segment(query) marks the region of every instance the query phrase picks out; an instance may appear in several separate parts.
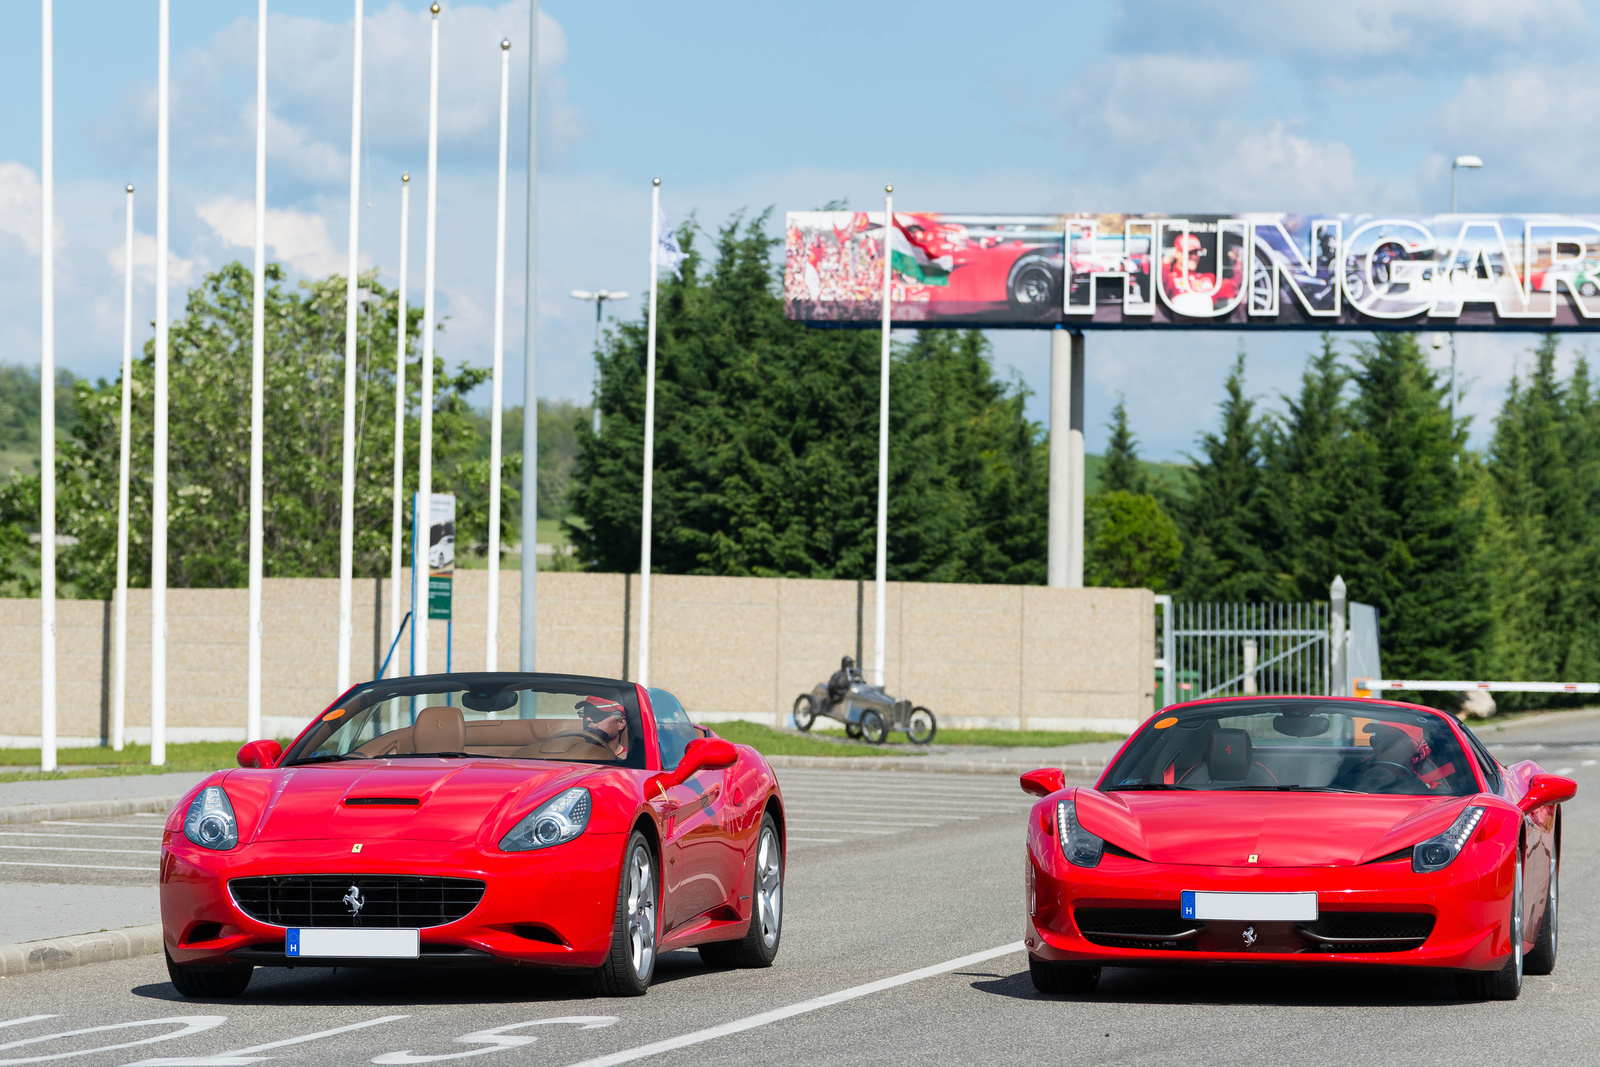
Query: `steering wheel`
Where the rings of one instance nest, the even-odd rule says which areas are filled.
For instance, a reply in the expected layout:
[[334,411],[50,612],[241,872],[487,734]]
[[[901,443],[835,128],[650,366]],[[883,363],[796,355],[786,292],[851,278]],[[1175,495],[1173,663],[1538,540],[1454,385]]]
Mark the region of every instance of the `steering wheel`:
[[1396,787],[1410,788],[1414,784],[1426,787],[1426,784],[1421,777],[1412,767],[1385,760],[1372,760],[1362,766],[1359,776],[1365,778],[1368,772],[1381,768],[1397,773],[1392,775],[1391,788]]
[[553,734],[543,740],[550,741],[565,738],[578,738],[596,744],[604,744],[609,743],[597,739],[586,730],[580,730],[576,731],[564,731]]

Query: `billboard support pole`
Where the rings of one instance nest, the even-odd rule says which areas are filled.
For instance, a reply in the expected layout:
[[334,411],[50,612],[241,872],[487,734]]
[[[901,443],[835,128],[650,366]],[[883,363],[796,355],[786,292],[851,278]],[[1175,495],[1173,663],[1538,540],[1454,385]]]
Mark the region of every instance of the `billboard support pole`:
[[1070,555],[1069,514],[1070,479],[1069,434],[1060,431],[1069,424],[1072,395],[1070,354],[1071,336],[1064,327],[1058,326],[1050,332],[1050,431],[1048,483],[1047,582],[1049,587],[1063,588],[1068,586],[1068,560]]
[[892,210],[892,185],[886,185],[883,248],[882,309],[880,376],[880,407],[874,621],[874,685],[885,686],[887,516],[888,496],[889,398],[891,321],[892,237],[894,224]]
[[1071,337],[1071,394],[1068,442],[1068,459],[1070,471],[1068,534],[1069,539],[1067,584],[1069,588],[1082,588],[1084,584],[1085,475],[1084,418],[1085,337],[1082,332],[1072,332]]

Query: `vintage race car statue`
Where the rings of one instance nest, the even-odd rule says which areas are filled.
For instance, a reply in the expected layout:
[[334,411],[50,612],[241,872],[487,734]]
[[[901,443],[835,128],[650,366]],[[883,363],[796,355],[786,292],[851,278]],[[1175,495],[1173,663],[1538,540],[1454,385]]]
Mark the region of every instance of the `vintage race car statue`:
[[240,769],[213,773],[178,804],[165,823],[160,870],[160,898],[169,975],[185,996],[237,996],[245,990],[254,966],[451,965],[504,962],[573,971],[598,994],[637,995],[647,991],[659,952],[695,946],[712,967],[770,966],[780,944],[785,845],[783,802],[773,772],[761,755],[692,724],[672,694],[619,681],[552,674],[438,674],[365,683],[342,695],[283,752],[276,741],[254,741],[239,750]]
[[1042,992],[1092,992],[1103,965],[1168,967],[1185,964],[1244,963],[1322,965],[1358,964],[1443,969],[1455,972],[1461,996],[1476,999],[1514,999],[1526,974],[1550,975],[1558,959],[1561,802],[1575,796],[1576,784],[1526,761],[1502,768],[1473,734],[1444,713],[1408,704],[1360,699],[1261,697],[1196,702],[1165,708],[1135,732],[1094,787],[1066,787],[1061,770],[1038,770],[1022,776],[1023,790],[1042,798],[1032,809],[1027,838],[1025,941],[1034,985]]

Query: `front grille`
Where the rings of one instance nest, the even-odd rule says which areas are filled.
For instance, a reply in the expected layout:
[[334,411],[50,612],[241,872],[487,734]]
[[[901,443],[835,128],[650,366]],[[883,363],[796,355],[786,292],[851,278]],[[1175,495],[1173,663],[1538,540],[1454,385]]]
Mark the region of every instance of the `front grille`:
[[1205,930],[1204,924],[1183,917],[1179,909],[1127,908],[1079,908],[1074,911],[1074,918],[1085,939],[1094,944],[1113,947],[1159,950],[1187,950],[1195,948],[1195,935]]
[[[434,877],[357,874],[353,875],[275,876],[232,879],[229,885],[236,903],[246,914],[260,922],[285,927],[379,927],[424,928],[445,925],[465,917],[480,901],[487,885],[480,880]],[[346,899],[354,888],[359,890],[361,906],[355,913]]]
[[1297,927],[1301,934],[1314,942],[1311,952],[1381,952],[1406,951],[1420,947],[1431,933],[1435,922],[1434,916],[1418,913],[1347,912],[1324,912],[1316,922]]

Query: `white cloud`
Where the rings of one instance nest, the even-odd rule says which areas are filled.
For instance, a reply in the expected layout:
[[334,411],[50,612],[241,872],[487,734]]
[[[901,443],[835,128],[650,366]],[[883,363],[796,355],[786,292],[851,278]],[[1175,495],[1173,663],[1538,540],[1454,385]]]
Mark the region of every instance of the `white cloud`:
[[39,176],[30,168],[18,162],[0,162],[0,232],[18,238],[29,256],[39,256],[42,248],[42,191]]
[[[268,209],[266,213],[266,242],[270,255],[295,270],[312,277],[323,277],[347,270],[347,257],[336,250],[324,215],[293,209]],[[241,247],[254,247],[254,203],[237,197],[221,197],[202,204],[197,210],[198,215],[224,244]]]
[[[153,284],[156,276],[157,245],[154,235],[135,231],[133,243],[133,260],[135,279],[141,282]],[[196,264],[193,259],[173,254],[169,247],[168,262],[169,284],[180,286],[189,286],[196,278]],[[124,240],[106,253],[106,263],[118,278],[123,277],[127,260],[127,245]]]

